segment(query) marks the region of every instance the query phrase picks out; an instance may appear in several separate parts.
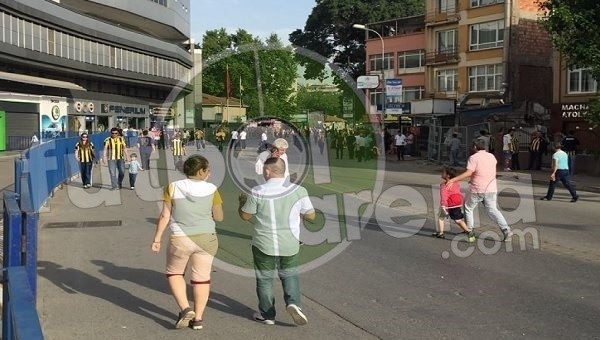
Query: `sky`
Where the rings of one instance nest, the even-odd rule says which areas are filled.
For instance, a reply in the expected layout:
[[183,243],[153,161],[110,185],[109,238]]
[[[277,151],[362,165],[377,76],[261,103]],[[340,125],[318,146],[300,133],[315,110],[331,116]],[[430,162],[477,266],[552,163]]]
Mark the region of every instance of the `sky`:
[[296,29],[303,29],[307,18],[316,4],[315,0],[191,0],[191,36],[197,42],[201,43],[205,31],[224,28],[230,33],[234,33],[239,28],[243,28],[254,36],[258,36],[264,40],[272,33],[276,33],[283,42],[288,42],[289,34]]

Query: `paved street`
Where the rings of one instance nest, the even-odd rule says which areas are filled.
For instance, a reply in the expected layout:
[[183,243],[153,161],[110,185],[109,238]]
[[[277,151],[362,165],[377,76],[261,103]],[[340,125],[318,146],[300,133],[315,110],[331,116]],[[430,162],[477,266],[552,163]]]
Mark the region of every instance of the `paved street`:
[[[498,201],[516,230],[528,231],[525,240],[516,237],[512,245],[482,239],[472,246],[464,242],[431,238],[437,190],[431,186],[439,183],[438,167],[419,161],[398,162],[388,159],[384,182],[374,182],[365,174],[373,170],[375,162],[360,165],[346,160],[332,163],[333,185],[307,185],[311,194],[333,190],[349,193],[369,183],[381,183],[383,195],[372,219],[358,230],[359,219],[348,215],[345,220],[354,240],[348,243],[335,242],[335,234],[328,228],[329,242],[317,245],[306,244],[301,251],[306,264],[316,263],[319,258],[329,258],[301,275],[303,305],[309,319],[309,326],[296,327],[285,311],[279,287],[276,297],[278,326],[266,326],[250,320],[256,301],[253,277],[243,275],[251,266],[249,232],[250,226],[235,215],[237,190],[228,179],[220,186],[225,200],[226,220],[217,226],[220,237],[219,261],[214,268],[211,298],[205,317],[205,327],[202,331],[171,330],[176,311],[164,277],[164,253],[153,255],[149,247],[159,209],[160,183],[179,177],[168,157],[155,164],[168,171],[141,173],[135,191],[110,192],[99,187],[86,192],[75,182],[58,191],[46,211],[40,215],[38,307],[46,339],[174,339],[198,336],[211,339],[284,338],[322,339],[489,338],[597,338],[600,334],[600,251],[597,246],[600,236],[597,210],[600,194],[580,191],[581,200],[575,204],[568,202],[568,194],[561,188],[552,202],[533,200],[545,193],[545,188],[526,174],[503,173],[499,184],[507,188]],[[215,148],[203,152],[211,161],[214,181],[221,182],[224,167]],[[356,204],[369,211],[368,196],[360,195],[361,199],[338,201],[338,210]],[[327,212],[320,217],[321,221],[339,220],[332,207],[325,200],[314,206]],[[477,232],[490,235],[499,231],[483,213]],[[95,182],[108,183],[106,166],[95,171]],[[251,164],[256,154],[248,150],[239,156],[240,164]],[[309,183],[320,170],[314,167],[307,178]],[[417,203],[425,201],[425,210]]]

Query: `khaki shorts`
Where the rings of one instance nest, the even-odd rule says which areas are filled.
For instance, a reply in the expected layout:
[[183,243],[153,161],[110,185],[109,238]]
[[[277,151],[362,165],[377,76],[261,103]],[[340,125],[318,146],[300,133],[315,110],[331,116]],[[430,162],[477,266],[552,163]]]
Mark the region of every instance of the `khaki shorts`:
[[209,281],[210,277],[213,260],[218,248],[218,242],[217,235],[213,233],[211,234],[202,234],[187,236],[174,236],[170,237],[167,253],[166,275],[183,275],[189,261],[191,272],[191,280],[200,282]]

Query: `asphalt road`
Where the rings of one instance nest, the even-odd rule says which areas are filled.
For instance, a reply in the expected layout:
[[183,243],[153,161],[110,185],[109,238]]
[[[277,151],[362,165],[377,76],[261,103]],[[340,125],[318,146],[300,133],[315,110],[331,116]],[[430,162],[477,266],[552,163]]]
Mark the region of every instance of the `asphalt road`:
[[[46,212],[40,215],[38,307],[46,339],[174,339],[196,337],[211,339],[264,339],[287,338],[320,339],[442,339],[463,338],[467,339],[562,338],[591,339],[600,337],[600,249],[600,224],[597,211],[600,194],[580,192],[582,199],[575,204],[569,203],[566,192],[560,190],[552,203],[535,200],[546,189],[528,184],[526,178],[504,177],[501,186],[506,187],[499,201],[515,229],[529,231],[522,246],[520,237],[513,240],[512,246],[491,240],[479,240],[477,244],[431,238],[437,190],[431,185],[439,182],[438,169],[413,161],[401,162],[389,161],[383,182],[377,182],[388,195],[379,199],[377,207],[369,206],[369,194],[337,202],[337,209],[324,201],[314,206],[327,212],[321,220],[335,220],[341,209],[362,205],[361,210],[375,208],[375,218],[366,219],[346,214],[344,222],[338,225],[344,237],[349,229],[354,241],[340,245],[329,228],[329,244],[305,245],[302,251],[309,265],[315,257],[315,251],[330,255],[327,260],[301,275],[304,309],[309,319],[309,325],[297,328],[285,312],[279,287],[276,297],[278,311],[277,326],[266,326],[250,320],[256,301],[253,278],[241,274],[240,268],[218,264],[214,266],[212,294],[205,317],[205,328],[200,331],[171,329],[176,310],[163,274],[164,254],[154,255],[148,250],[159,210],[160,179],[177,177],[175,170],[165,176],[146,172],[140,175],[135,191],[107,192],[97,189],[97,195],[88,195],[74,183],[57,192]],[[219,258],[225,263],[249,264],[249,226],[226,210],[226,222],[221,226]],[[375,162],[361,166],[346,161],[335,164],[331,172],[339,183],[331,186],[349,194],[364,186],[357,177],[375,166]],[[91,227],[83,225],[50,227],[48,223],[82,221],[113,221],[113,225]],[[477,231],[491,236],[499,231],[482,213]],[[226,208],[235,210],[237,192],[224,185]],[[215,166],[219,157],[214,148],[204,152]],[[255,154],[241,154],[241,160],[251,162]],[[106,167],[96,174],[106,182]],[[333,190],[325,184],[314,190]],[[158,163],[171,168],[171,162]],[[220,180],[218,172],[212,179]]]

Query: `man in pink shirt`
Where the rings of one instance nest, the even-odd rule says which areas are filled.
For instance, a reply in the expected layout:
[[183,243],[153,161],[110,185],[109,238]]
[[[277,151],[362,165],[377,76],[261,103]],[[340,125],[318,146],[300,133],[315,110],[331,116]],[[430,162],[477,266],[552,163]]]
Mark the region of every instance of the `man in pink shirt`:
[[504,217],[497,207],[497,194],[496,169],[497,161],[493,154],[486,152],[485,147],[485,142],[480,139],[476,139],[473,143],[476,152],[468,158],[466,171],[456,177],[449,179],[446,185],[449,186],[453,183],[470,177],[470,189],[465,202],[465,219],[469,230],[473,231],[473,211],[481,201],[482,202],[490,218],[497,223],[503,234],[503,241],[510,242],[513,234]]

